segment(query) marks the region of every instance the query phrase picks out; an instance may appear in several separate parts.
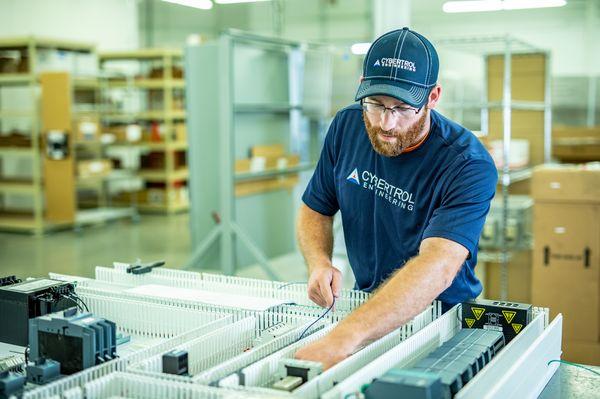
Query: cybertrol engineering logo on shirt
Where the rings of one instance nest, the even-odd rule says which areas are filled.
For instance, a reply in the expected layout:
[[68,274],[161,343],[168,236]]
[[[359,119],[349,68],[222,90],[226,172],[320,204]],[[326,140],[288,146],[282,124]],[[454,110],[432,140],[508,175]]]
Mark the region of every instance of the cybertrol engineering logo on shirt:
[[415,202],[414,201],[413,194],[392,184],[388,183],[385,179],[381,179],[376,175],[366,170],[361,173],[360,174],[357,167],[348,176],[346,180],[363,188],[374,192],[375,196],[384,199],[393,205],[409,211],[413,211]]

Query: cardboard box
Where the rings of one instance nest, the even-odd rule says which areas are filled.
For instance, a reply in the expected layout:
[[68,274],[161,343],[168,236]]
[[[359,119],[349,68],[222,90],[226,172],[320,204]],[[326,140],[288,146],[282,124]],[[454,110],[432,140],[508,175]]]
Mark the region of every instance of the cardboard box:
[[[529,156],[529,140],[525,139],[510,139],[509,168],[514,169],[522,168],[528,166],[530,161]],[[503,155],[504,151],[503,144],[503,140],[488,140],[486,146],[492,157],[497,168],[503,168]]]
[[600,161],[600,137],[563,138],[553,139],[553,156],[563,162],[572,162],[576,163]]
[[186,124],[184,123],[176,123],[174,126],[174,133],[173,140],[176,142],[187,142],[187,131]]
[[173,206],[185,205],[189,205],[188,187],[179,187],[177,188],[173,188],[167,196],[167,190],[163,188],[149,188],[140,192],[138,197],[139,203],[157,206],[168,206],[168,200]]
[[585,205],[558,203],[536,203],[534,207],[534,248],[532,276],[532,302],[538,306],[549,307],[553,318],[558,313],[563,313],[564,318],[563,329],[565,339],[589,341],[595,342],[600,341],[600,255],[600,205]]
[[75,135],[75,141],[98,141],[100,132],[100,122],[98,117],[87,116],[83,116],[74,119],[73,124],[73,131]]
[[[532,260],[532,251],[519,251],[514,254],[508,264],[508,289],[507,296],[508,300],[524,303],[534,303],[537,307],[537,303],[533,302],[531,296]],[[484,264],[478,264],[476,268],[485,267],[485,281],[482,281],[485,287],[485,298],[501,298],[501,279],[502,267],[501,263],[488,262]]]
[[572,362],[589,365],[600,366],[600,343],[596,342],[576,341],[564,340],[563,338],[562,347],[563,352],[562,359]]
[[108,175],[112,170],[112,163],[110,160],[102,159],[96,160],[86,160],[77,162],[77,173],[80,178],[102,177]]
[[237,159],[235,162],[235,172],[237,173],[258,172],[271,170],[283,169],[299,165],[300,156],[292,153],[291,155],[287,155],[272,157],[258,156],[247,159]]
[[[513,100],[530,101],[544,101],[545,85],[546,57],[545,53],[532,53],[528,54],[511,54],[511,96]],[[490,101],[501,101],[503,93],[504,63],[504,54],[495,54],[487,57],[488,91],[488,97]]]
[[600,168],[593,165],[544,165],[534,169],[532,181],[532,195],[535,201],[533,229],[535,238],[534,243],[532,278],[532,302],[539,306],[550,307],[552,317],[558,313],[562,313],[564,317],[563,328],[564,339],[569,341],[600,342],[600,257],[598,253],[600,249]]
[[560,165],[540,165],[534,169],[532,180],[532,196],[536,202],[567,202],[590,203],[600,203],[600,166],[592,164],[576,165]]
[[283,144],[273,144],[271,145],[261,145],[253,146],[250,151],[250,157],[258,157],[277,158],[285,155],[285,150]]

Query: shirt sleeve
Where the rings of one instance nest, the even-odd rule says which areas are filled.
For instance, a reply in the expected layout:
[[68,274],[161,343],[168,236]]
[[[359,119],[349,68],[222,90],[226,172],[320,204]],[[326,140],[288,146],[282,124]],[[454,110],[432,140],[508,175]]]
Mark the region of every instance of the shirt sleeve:
[[463,245],[469,252],[469,259],[476,250],[484,223],[490,207],[490,203],[495,193],[498,177],[496,168],[493,163],[483,160],[469,161],[464,167],[460,169],[450,183],[443,197],[441,206],[435,210],[423,235],[423,239],[431,237],[439,237],[448,239]]
[[318,163],[311,179],[302,197],[303,202],[311,209],[321,214],[328,216],[332,216],[339,210],[339,206],[336,194],[334,171],[335,163],[337,158],[335,148],[334,137],[337,126],[337,118],[334,119],[329,128]]

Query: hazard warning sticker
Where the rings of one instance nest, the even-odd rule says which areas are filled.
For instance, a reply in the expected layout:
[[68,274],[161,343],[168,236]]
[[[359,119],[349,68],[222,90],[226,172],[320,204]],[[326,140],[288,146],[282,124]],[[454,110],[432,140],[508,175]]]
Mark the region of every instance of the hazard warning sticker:
[[513,322],[512,326],[516,334],[518,334],[521,330],[523,326],[522,324],[514,323]]
[[510,324],[514,318],[516,314],[516,312],[514,311],[510,311],[502,310],[502,313],[508,323]]
[[477,320],[481,320],[480,319],[486,310],[483,308],[475,307],[471,307],[471,309],[474,315]]
[[475,319],[469,318],[465,318],[465,321],[468,327],[471,329],[475,322]]

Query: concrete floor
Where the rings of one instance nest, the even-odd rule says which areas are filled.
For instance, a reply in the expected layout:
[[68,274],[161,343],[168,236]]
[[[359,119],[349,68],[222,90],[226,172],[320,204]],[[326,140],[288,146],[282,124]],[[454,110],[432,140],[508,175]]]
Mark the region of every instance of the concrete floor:
[[[180,214],[169,216],[142,215],[141,222],[119,221],[103,225],[84,228],[78,233],[70,230],[50,233],[40,237],[24,234],[0,233],[0,276],[15,275],[20,278],[47,276],[49,272],[53,272],[90,277],[94,277],[94,266],[110,266],[114,261],[129,262],[139,257],[144,261],[164,259],[168,268],[179,268],[188,261],[190,255],[189,214]],[[307,281],[306,267],[300,254],[293,253],[271,260],[272,265],[283,281]],[[267,276],[257,264],[239,269],[237,275],[247,277],[267,279]],[[344,286],[352,288],[353,280],[351,273],[346,273]],[[216,273],[220,270],[197,270]],[[336,266],[343,265],[344,261],[337,261]]]

